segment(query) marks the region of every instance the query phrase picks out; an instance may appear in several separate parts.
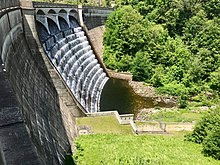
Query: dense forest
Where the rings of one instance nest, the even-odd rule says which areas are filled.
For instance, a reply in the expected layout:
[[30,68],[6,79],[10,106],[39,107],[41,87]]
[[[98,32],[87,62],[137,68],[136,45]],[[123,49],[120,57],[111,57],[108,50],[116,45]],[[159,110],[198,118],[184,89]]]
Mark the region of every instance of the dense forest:
[[181,106],[186,106],[185,100],[192,96],[208,97],[211,99],[217,98],[220,90],[220,47],[218,43],[220,42],[220,20],[219,16],[220,10],[220,0],[146,0],[122,0],[117,2],[117,8],[109,17],[106,23],[106,31],[104,35],[104,54],[103,56],[104,62],[108,68],[119,71],[132,72],[134,80],[143,81],[157,88],[159,92],[182,97],[183,103]]
[[220,109],[219,105],[220,79],[220,8],[220,0],[122,0],[117,2],[117,8],[109,17],[106,23],[106,31],[104,35],[104,52],[103,59],[107,67],[113,70],[128,72],[133,73],[133,79],[137,81],[144,81],[147,85],[151,85],[155,87],[159,93],[161,93],[179,97],[180,108],[184,108],[188,106],[188,102],[198,102],[200,106],[214,106],[195,126],[195,128],[191,134],[187,135],[186,140],[202,144],[203,148],[203,152],[206,156],[210,156],[220,160]]

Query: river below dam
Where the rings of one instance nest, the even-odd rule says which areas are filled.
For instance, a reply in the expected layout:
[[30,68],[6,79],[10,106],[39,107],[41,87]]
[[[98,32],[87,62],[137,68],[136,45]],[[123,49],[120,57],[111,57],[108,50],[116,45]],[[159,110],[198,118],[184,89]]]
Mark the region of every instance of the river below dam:
[[104,87],[101,95],[100,106],[100,110],[103,111],[109,111],[116,110],[121,114],[133,114],[136,116],[140,111],[140,110],[145,108],[164,107],[169,108],[174,106],[174,104],[172,103],[165,103],[164,101],[160,101],[158,102],[156,97],[144,97],[137,95],[129,84],[128,81],[112,78],[110,78]]

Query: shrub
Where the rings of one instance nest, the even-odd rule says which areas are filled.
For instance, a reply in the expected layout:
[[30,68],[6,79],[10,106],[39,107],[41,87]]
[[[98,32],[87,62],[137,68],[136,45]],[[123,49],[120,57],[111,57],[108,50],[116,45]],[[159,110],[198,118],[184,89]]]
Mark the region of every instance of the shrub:
[[133,61],[132,71],[131,69],[131,71],[133,75],[133,79],[139,81],[144,81],[149,80],[152,76],[153,72],[152,69],[153,71],[152,67],[153,69],[153,64],[150,58],[148,53],[146,52],[138,52],[135,57]]
[[184,96],[189,94],[188,93],[187,89],[183,84],[179,83],[178,83],[175,81],[164,85],[164,86],[158,88],[157,91],[160,93],[162,93],[174,96],[179,96],[186,97]]
[[215,109],[212,109],[204,116],[202,118],[195,126],[195,127],[192,133],[187,135],[185,139],[196,143],[202,143],[208,135],[209,132],[216,128],[220,128],[220,109],[219,107]]
[[202,143],[204,155],[213,157],[214,158],[220,160],[220,109],[219,107],[217,108],[212,110],[207,114],[203,117],[201,121],[197,123],[192,133],[186,136],[186,139],[197,143]]
[[217,128],[211,130],[208,134],[203,143],[203,153],[207,156],[211,156],[216,159],[220,160],[220,127],[218,124]]
[[179,99],[179,108],[186,108],[188,104],[187,99],[188,101],[188,95],[183,93],[183,95],[182,93]]

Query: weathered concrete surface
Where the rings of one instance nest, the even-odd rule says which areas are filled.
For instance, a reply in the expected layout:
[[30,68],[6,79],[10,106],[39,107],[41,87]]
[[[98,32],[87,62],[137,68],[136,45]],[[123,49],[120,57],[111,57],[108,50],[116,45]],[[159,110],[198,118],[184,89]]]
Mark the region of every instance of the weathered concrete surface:
[[132,79],[132,74],[127,72],[118,72],[108,69],[109,76],[112,78],[113,78],[129,81],[129,83]]
[[13,8],[11,7],[19,6],[19,0],[1,0],[0,3],[0,9]]
[[[35,38],[36,34],[32,28],[35,27],[33,11],[31,8],[26,8],[23,12],[23,17],[20,9],[16,9],[5,11],[0,17],[0,47],[0,56],[2,60],[1,64],[4,63],[4,68],[1,68],[0,77],[0,135],[1,151],[0,162],[7,164],[64,164],[65,154],[72,152],[71,151],[71,145],[74,139],[77,135],[76,131],[74,115],[67,106],[57,92],[38,47]],[[3,79],[1,76],[3,73]]]
[[[48,164],[63,164],[65,155],[71,152],[73,141],[77,134],[75,122],[75,116],[85,115],[79,109],[65,85],[51,65],[40,47],[34,21],[34,10],[31,0],[21,0],[22,10],[19,6],[19,0],[1,0],[0,5],[0,80],[0,164]],[[101,20],[103,19],[99,16],[97,17]]]
[[105,29],[105,27],[104,26],[101,26],[94,28],[88,31],[88,35],[92,44],[93,45],[96,52],[98,56],[102,57],[103,51],[103,36]]
[[102,26],[104,25],[106,20],[110,13],[114,10],[113,8],[97,7],[83,6],[83,16],[84,22],[89,30],[97,27]]
[[[0,147],[0,164],[3,165],[7,163],[8,164],[22,164],[20,163],[27,164],[40,164],[40,161],[37,153],[35,147],[30,139],[31,139],[29,134],[28,129],[25,125],[21,109],[20,109],[14,93],[8,80],[7,75],[4,69],[3,65],[1,65],[0,68],[0,86],[1,84],[0,93]],[[2,64],[1,59],[0,62]]]

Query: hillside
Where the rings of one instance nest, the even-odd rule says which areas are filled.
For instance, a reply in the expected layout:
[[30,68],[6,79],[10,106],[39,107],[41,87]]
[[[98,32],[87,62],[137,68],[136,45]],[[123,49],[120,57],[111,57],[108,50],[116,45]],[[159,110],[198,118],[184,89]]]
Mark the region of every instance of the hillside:
[[[135,81],[143,81],[148,84],[157,88],[157,92],[180,97],[180,107],[185,108],[188,100],[195,100],[207,106],[213,105],[219,101],[219,96],[220,88],[219,84],[220,78],[220,49],[218,45],[220,38],[220,23],[219,14],[220,0],[210,1],[182,0],[178,1],[172,0],[159,0],[147,1],[137,0],[125,1],[123,0],[118,2],[118,6],[115,12],[110,15],[106,23],[106,31],[104,35],[104,52],[103,59],[107,67],[113,70],[131,72]],[[210,102],[203,102],[205,100],[213,100]]]

